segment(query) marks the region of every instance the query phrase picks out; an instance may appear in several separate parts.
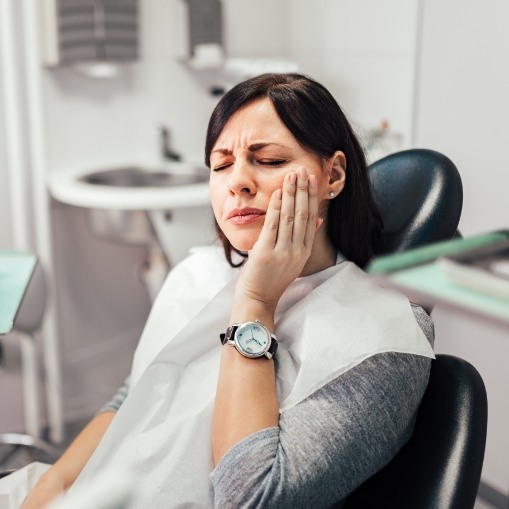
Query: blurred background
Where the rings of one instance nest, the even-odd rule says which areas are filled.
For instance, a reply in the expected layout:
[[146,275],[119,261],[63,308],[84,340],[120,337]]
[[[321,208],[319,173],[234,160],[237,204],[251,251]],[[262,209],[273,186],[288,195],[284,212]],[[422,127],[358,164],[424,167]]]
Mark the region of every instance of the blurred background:
[[[50,440],[57,444],[69,438],[68,425],[88,419],[114,392],[129,371],[131,359],[154,296],[168,268],[178,262],[192,245],[210,243],[214,238],[212,218],[207,202],[203,148],[208,117],[223,92],[243,79],[267,71],[300,71],[324,83],[348,114],[373,161],[389,153],[411,147],[432,148],[454,160],[464,180],[464,205],[460,229],[464,236],[509,227],[508,187],[509,53],[509,4],[504,0],[313,0],[102,0],[0,0],[0,249],[25,249],[37,254],[47,282],[47,307],[39,341],[41,396],[46,402],[43,418]],[[509,346],[507,329],[437,307],[434,312],[437,332],[436,351],[462,356],[478,368],[487,386],[490,408],[487,450],[481,491],[494,507],[506,507],[509,478],[508,399],[506,395]],[[5,339],[0,379],[0,432],[23,430],[19,352],[14,334]],[[139,170],[151,170],[153,179],[163,179],[170,168],[183,177],[165,186],[139,181]],[[111,169],[122,169],[121,177],[112,176]],[[97,182],[109,185],[109,191],[96,186]]]

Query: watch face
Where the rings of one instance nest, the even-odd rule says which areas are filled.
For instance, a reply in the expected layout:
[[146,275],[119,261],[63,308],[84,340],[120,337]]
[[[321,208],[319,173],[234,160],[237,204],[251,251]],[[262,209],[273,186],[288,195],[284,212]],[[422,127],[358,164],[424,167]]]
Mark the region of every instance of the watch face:
[[271,342],[271,337],[266,328],[260,324],[253,322],[248,322],[239,326],[235,334],[235,343],[241,353],[249,357],[260,357],[269,349]]

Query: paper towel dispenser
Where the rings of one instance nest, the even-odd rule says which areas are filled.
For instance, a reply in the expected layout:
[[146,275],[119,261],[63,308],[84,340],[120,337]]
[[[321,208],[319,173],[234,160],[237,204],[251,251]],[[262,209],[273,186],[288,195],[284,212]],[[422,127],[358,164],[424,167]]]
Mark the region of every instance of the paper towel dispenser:
[[223,21],[222,4],[221,0],[183,0],[187,6],[187,26],[188,30],[186,55],[184,57],[188,64],[195,69],[212,69],[222,67],[224,59],[223,28]]
[[189,41],[191,57],[195,53],[196,47],[205,44],[212,44],[223,45],[222,22],[222,5],[220,0],[187,0],[189,11]]
[[80,63],[131,61],[138,57],[139,24],[138,19],[138,0],[44,0],[41,14],[43,26],[42,30],[44,41],[44,63],[49,66],[55,66]]

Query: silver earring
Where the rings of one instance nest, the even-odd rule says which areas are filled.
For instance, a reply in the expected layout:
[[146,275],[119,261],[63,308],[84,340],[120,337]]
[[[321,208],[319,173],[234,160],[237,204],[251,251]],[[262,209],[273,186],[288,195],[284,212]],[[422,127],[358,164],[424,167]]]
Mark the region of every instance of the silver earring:
[[335,194],[334,193],[332,190],[330,193],[329,191],[329,197],[332,198],[333,198]]

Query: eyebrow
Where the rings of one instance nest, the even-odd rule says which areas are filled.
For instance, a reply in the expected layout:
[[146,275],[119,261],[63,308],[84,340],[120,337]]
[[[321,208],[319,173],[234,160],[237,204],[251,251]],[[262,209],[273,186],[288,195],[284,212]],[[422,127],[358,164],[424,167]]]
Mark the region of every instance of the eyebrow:
[[[250,145],[247,149],[251,152],[255,152],[264,148],[268,146],[274,145],[283,148],[289,148],[285,146],[277,143],[269,142],[258,142],[260,143],[255,143]],[[230,155],[232,154],[232,150],[225,148],[219,148],[214,150],[213,149],[212,153],[220,153],[226,155]]]

